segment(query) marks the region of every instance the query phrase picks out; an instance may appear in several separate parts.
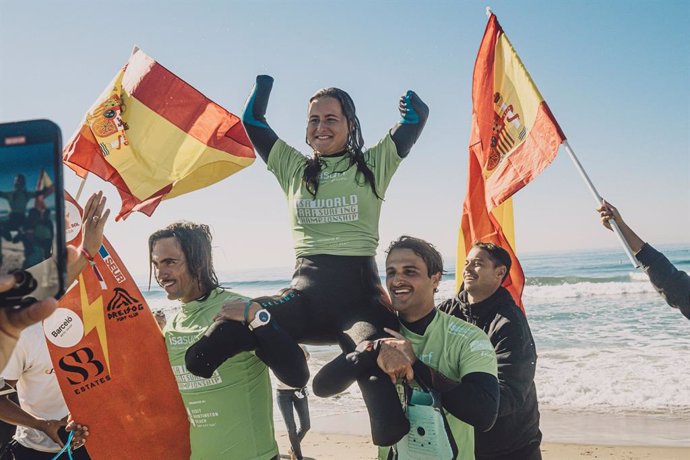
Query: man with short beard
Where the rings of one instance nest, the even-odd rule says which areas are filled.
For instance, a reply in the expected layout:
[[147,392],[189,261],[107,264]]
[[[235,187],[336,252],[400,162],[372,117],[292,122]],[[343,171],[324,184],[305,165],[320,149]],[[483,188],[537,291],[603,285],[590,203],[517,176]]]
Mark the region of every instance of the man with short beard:
[[534,380],[537,356],[534,341],[525,315],[515,303],[509,292],[501,286],[511,267],[511,259],[506,250],[492,243],[477,242],[472,247],[466,258],[461,290],[457,296],[442,303],[439,309],[477,326],[487,333],[495,349],[498,365],[498,378],[500,385],[500,401],[497,421],[488,432],[475,431],[475,451],[477,460],[507,460],[511,459],[532,460],[541,460],[540,446],[542,434],[539,428],[539,416],[537,396]]
[[496,357],[488,337],[478,328],[437,310],[434,304],[434,296],[443,275],[442,257],[432,245],[418,238],[403,236],[389,246],[386,261],[386,286],[390,295],[393,309],[399,314],[400,333],[386,329],[393,337],[381,339],[376,363],[395,382],[400,382],[399,392],[407,395],[402,401],[411,425],[411,431],[393,448],[379,448],[379,458],[414,458],[423,452],[425,458],[437,458],[461,460],[474,459],[474,433],[489,429],[495,421],[498,405],[498,382],[496,376]]

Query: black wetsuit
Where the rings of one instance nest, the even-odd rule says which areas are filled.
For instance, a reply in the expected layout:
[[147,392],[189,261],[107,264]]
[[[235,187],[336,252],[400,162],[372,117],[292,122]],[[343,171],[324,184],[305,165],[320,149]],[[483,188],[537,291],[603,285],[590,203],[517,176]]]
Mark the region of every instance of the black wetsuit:
[[[345,256],[320,254],[298,257],[290,289],[277,296],[254,299],[271,312],[273,321],[298,342],[313,344],[339,344],[344,353],[352,352],[360,342],[384,336],[383,327],[398,328],[397,318],[387,306],[387,299],[381,285],[374,256]],[[357,379],[370,416],[373,442],[378,445],[392,445],[408,432],[409,425],[400,405],[396,390],[388,378],[378,368]],[[258,76],[254,90],[248,101],[243,118],[245,128],[259,156],[266,162],[278,137],[265,121],[265,113],[273,79],[267,76]],[[428,115],[428,108],[414,93],[408,92],[406,103],[401,102],[402,120],[391,129],[391,137],[401,159],[407,155],[420,134]],[[206,374],[245,345],[227,346],[227,341],[208,333],[206,338],[191,347],[187,354],[187,366],[192,373]],[[223,348],[212,357],[210,351],[222,342]],[[236,326],[225,326],[227,335]],[[314,393],[318,395],[323,392],[315,385]],[[332,374],[332,378],[339,380],[340,376]],[[327,382],[331,387],[337,383]]]
[[495,293],[483,301],[470,305],[465,291],[461,291],[457,297],[447,300],[438,306],[440,310],[476,325],[487,333],[495,349],[498,365],[498,377],[500,385],[500,402],[497,420],[492,429],[485,432],[475,431],[475,451],[477,459],[505,460],[512,459],[537,460],[541,459],[540,446],[542,435],[539,426],[540,419],[536,389],[534,381],[537,356],[533,338],[526,318],[506,289],[501,286]]

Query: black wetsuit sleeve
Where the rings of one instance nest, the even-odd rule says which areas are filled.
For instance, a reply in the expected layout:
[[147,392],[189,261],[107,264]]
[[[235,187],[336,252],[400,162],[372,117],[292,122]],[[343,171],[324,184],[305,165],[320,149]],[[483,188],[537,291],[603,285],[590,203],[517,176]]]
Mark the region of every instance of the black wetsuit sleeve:
[[526,323],[522,324],[515,320],[511,321],[502,318],[503,323],[498,326],[494,332],[489,334],[496,353],[498,369],[498,378],[500,386],[500,400],[499,417],[511,414],[523,406],[529,396],[533,386],[536,367],[536,351],[533,340]]
[[414,91],[409,91],[400,98],[399,108],[401,115],[401,119],[390,131],[392,139],[396,146],[397,152],[400,158],[405,158],[409,153],[412,147],[419,137],[424,127],[428,117],[429,111],[428,106],[424,103]]
[[255,350],[256,355],[268,366],[272,369],[277,378],[289,386],[299,388],[304,387],[308,381],[309,373],[304,353],[297,343],[273,321],[266,325],[251,331],[241,322],[223,320],[214,322],[200,339],[186,350],[185,363],[187,368],[192,374],[206,378],[210,378],[215,370],[226,360],[231,358],[240,352]]
[[488,431],[496,421],[499,407],[499,386],[498,379],[489,373],[477,372],[466,374],[458,384],[417,360],[413,366],[416,381],[423,387],[431,388],[441,394],[442,406],[455,417],[473,426],[480,431]]
[[242,123],[258,155],[267,163],[268,159],[271,150],[278,138],[276,134],[267,123],[265,117],[267,106],[273,83],[273,78],[267,75],[260,75],[256,77],[256,83],[245,105],[242,116]]
[[636,257],[642,265],[644,270],[648,275],[653,286],[662,296],[668,304],[672,307],[680,309],[683,315],[690,319],[690,277],[686,272],[679,270],[660,252],[656,250],[646,242],[636,255]]

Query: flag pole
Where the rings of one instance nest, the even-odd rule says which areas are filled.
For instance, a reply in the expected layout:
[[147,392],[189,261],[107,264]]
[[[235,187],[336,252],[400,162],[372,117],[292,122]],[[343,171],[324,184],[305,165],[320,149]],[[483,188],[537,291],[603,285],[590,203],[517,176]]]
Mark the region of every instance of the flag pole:
[[[598,206],[602,206],[603,199],[597,191],[581,164],[571,148],[567,140],[564,140],[563,145],[566,151],[580,174],[596,200]],[[635,258],[633,253],[614,219],[612,219],[608,222],[620,241],[629,259],[635,268],[639,268],[640,264]]]
[[89,174],[88,170],[82,179],[75,197],[75,201],[78,203],[81,194],[87,178]]

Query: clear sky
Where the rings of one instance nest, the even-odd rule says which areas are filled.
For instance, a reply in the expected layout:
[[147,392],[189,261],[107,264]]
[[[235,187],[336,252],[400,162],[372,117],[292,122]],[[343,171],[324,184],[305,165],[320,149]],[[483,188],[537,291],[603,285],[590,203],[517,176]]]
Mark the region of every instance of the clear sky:
[[[307,100],[320,87],[335,86],[348,90],[356,104],[367,147],[375,144],[398,119],[397,98],[408,89],[414,89],[431,108],[426,129],[391,183],[381,217],[381,248],[403,233],[422,237],[436,244],[449,258],[454,255],[462,203],[465,194],[473,64],[486,23],[483,1],[228,1],[121,1],[115,2],[0,0],[0,122],[47,117],[60,125],[66,142],[78,127],[86,111],[128,58],[133,44],[231,112],[240,113],[257,74],[266,73],[276,77],[267,118],[280,137],[308,154],[304,138]],[[601,194],[617,205],[633,228],[652,243],[690,243],[690,34],[690,7],[688,1],[494,1],[489,3]],[[152,219],[140,214],[107,226],[105,232],[133,274],[147,273],[147,236],[153,231],[181,218],[210,224],[215,231],[216,267],[222,271],[246,268],[291,266],[294,258],[285,200],[276,180],[259,158],[253,166],[211,187],[162,203]],[[519,253],[617,246],[614,236],[600,226],[593,199],[562,148],[557,159],[543,174],[515,196],[517,249]],[[121,206],[113,187],[92,175],[86,183],[86,193],[104,188],[115,211]],[[66,189],[75,194],[79,180],[67,170]]]

